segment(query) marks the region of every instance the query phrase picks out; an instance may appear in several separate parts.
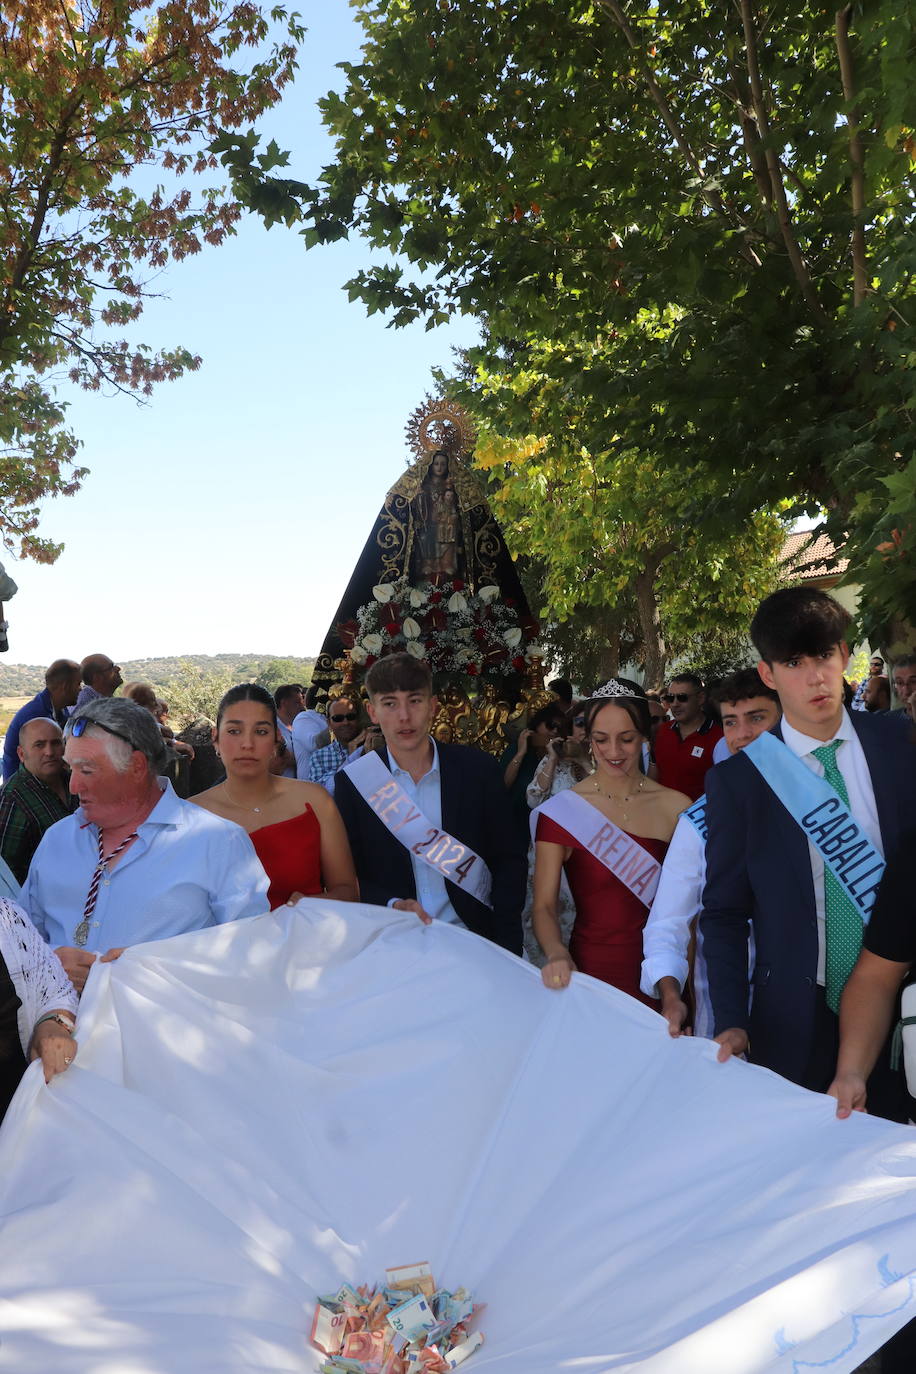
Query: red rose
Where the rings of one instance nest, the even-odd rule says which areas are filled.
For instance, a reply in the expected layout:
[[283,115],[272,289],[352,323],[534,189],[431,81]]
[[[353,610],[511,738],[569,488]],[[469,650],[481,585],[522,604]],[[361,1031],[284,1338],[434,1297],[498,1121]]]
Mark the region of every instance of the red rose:
[[452,585],[454,591],[461,591],[464,589],[465,585],[464,581],[460,579],[454,579]]
[[367,657],[365,666],[367,669],[372,667],[377,660],[376,656],[371,654]]
[[520,656],[517,656],[512,659],[512,667],[518,672],[522,672],[526,666],[524,658]]
[[485,630],[481,628],[478,628],[473,631],[473,637],[477,643],[482,645],[486,643],[488,638]]
[[392,638],[401,632],[401,624],[396,620],[383,627],[385,632]]
[[437,590],[432,592],[429,599],[431,604],[438,604],[442,599],[442,592]]
[[435,646],[435,642],[433,638],[429,638],[425,640],[425,648],[428,650],[432,650]]
[[468,663],[466,670],[469,675],[474,676],[478,675],[479,671],[479,666],[474,663]]

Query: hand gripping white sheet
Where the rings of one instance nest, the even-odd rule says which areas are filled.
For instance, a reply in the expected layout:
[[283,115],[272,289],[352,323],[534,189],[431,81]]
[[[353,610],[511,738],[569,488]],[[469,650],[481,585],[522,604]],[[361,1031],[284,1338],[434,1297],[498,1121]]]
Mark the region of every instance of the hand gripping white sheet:
[[538,971],[471,934],[374,908],[307,900],[296,908],[134,949],[92,973],[81,1011],[77,1063],[48,1087],[32,1066],[0,1131],[0,1372],[30,1374],[309,1374],[320,1362],[307,1337],[316,1295],[422,1256],[445,1287],[464,1283],[487,1302],[486,1343],[467,1366],[478,1374],[801,1374],[850,1372],[916,1311],[916,1131],[860,1116],[838,1123],[831,1103],[739,1061],[719,1066],[710,1042],[669,1039],[664,1022],[638,1002],[585,977],[560,994],[543,988]]

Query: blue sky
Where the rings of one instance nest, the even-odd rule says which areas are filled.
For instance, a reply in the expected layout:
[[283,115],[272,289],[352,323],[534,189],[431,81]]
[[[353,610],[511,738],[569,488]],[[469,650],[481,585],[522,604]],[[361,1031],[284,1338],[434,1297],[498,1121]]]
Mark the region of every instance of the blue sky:
[[[246,219],[234,239],[168,269],[156,285],[168,298],[146,306],[139,337],[154,347],[182,345],[203,356],[201,371],[157,388],[145,407],[125,398],[73,393],[69,422],[85,443],[78,461],[92,470],[78,496],[46,504],[42,533],[67,545],[52,567],[4,559],[21,590],[8,606],[10,663],[49,663],[54,657],[103,652],[119,660],[187,653],[246,652],[283,655],[315,654],[384,496],[408,460],[403,426],[431,387],[431,367],[449,364],[452,348],[473,342],[475,327],[469,320],[428,333],[421,325],[396,331],[348,300],[341,286],[371,255],[359,240],[307,252],[297,233]],[[308,180],[332,157],[331,144],[320,123],[316,100],[345,79],[334,64],[357,57],[361,33],[345,0],[315,0],[299,7],[308,28],[296,83],[260,128],[292,153],[290,174]]]

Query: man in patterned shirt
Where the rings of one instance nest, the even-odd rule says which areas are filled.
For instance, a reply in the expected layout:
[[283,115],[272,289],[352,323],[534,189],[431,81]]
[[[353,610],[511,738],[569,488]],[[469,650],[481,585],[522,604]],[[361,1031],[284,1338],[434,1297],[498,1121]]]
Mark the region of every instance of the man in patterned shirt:
[[322,785],[333,797],[337,772],[348,762],[360,756],[366,736],[366,730],[362,727],[360,719],[361,711],[359,698],[342,696],[329,702],[327,720],[333,738],[330,744],[316,751],[310,758],[308,780]]
[[0,853],[20,883],[24,882],[34,853],[45,831],[56,822],[70,814],[75,804],[69,793],[63,754],[64,746],[61,728],[52,719],[39,717],[28,721],[21,727],[17,752],[21,767],[0,792]]

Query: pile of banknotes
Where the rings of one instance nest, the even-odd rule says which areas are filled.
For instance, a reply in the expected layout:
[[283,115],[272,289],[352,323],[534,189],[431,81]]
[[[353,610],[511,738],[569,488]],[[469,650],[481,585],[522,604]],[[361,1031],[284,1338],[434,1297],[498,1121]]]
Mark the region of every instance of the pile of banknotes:
[[310,1336],[312,1344],[327,1357],[320,1367],[322,1374],[445,1374],[465,1362],[484,1342],[483,1334],[471,1329],[483,1309],[464,1288],[451,1291],[437,1287],[427,1262],[386,1270],[385,1283],[374,1287],[343,1285],[336,1293],[318,1298]]

